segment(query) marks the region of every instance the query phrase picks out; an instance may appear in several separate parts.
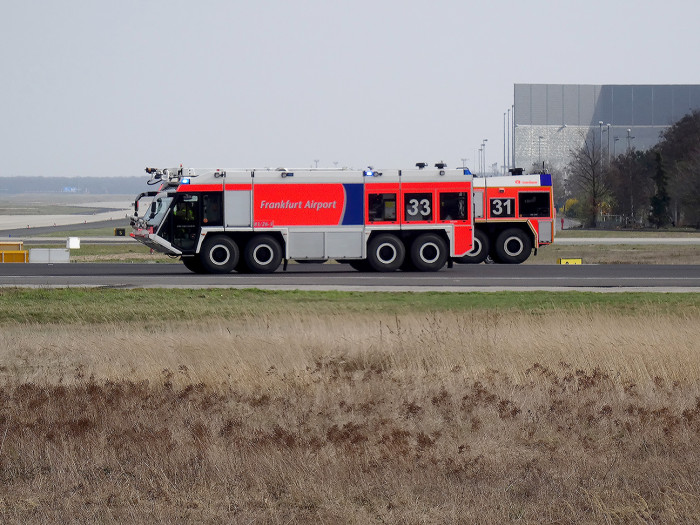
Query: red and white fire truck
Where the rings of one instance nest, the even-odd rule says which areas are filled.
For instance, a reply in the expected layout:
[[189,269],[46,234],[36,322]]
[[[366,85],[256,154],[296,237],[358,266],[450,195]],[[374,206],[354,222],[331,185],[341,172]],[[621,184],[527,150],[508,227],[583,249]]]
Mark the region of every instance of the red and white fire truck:
[[[158,191],[141,193],[136,199],[131,236],[155,250],[179,257],[187,268],[196,273],[227,273],[232,271],[260,273],[270,273],[289,261],[324,261],[330,259],[349,263],[354,269],[384,272],[398,270],[436,271],[453,262],[472,263],[481,262],[490,254],[496,262],[519,263],[528,257],[533,248],[552,242],[553,232],[551,181],[544,175],[477,179],[466,169],[449,169],[441,162],[430,168],[421,162],[414,170],[332,170],[318,169],[236,170],[175,168],[171,169],[145,169],[152,176],[148,184],[160,186]],[[151,203],[143,215],[139,216],[139,200],[150,197]],[[490,184],[498,178],[499,186]]]
[[554,223],[556,210],[553,204],[552,179],[550,173],[523,175],[521,169],[515,169],[512,176],[485,177],[473,178],[474,249],[466,255],[455,260],[461,263],[479,263],[485,261],[489,256],[494,262],[516,264],[524,262],[534,250],[536,255],[538,248],[553,243],[555,230]]

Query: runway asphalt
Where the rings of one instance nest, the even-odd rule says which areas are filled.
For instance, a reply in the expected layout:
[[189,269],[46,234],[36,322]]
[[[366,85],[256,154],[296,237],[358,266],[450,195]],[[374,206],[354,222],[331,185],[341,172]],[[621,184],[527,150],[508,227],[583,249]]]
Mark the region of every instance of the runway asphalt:
[[269,275],[232,274],[220,275],[200,275],[191,273],[180,264],[128,264],[70,263],[66,264],[0,264],[0,287],[98,287],[121,288],[252,288],[284,290],[407,291],[447,291],[451,292],[521,290],[621,292],[632,291],[661,292],[700,292],[700,265],[459,265],[432,273],[408,272],[380,273],[360,273],[343,264],[318,264],[290,265],[285,273],[281,270]]

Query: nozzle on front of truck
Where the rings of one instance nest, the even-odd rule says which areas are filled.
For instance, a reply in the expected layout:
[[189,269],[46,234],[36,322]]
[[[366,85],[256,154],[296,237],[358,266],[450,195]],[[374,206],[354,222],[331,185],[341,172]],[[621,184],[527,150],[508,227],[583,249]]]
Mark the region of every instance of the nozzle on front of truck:
[[[179,185],[186,178],[182,166],[178,168],[171,168],[163,169],[146,167],[145,171],[151,176],[147,182],[149,186],[160,184],[158,191],[150,191],[139,194],[134,201],[134,213],[129,217],[132,230],[131,237],[158,251],[173,254],[172,250],[163,244],[157,234],[163,222],[168,216],[167,212],[170,207]],[[143,214],[138,213],[145,203]],[[187,177],[193,176],[188,173]],[[142,203],[143,199],[147,202]]]

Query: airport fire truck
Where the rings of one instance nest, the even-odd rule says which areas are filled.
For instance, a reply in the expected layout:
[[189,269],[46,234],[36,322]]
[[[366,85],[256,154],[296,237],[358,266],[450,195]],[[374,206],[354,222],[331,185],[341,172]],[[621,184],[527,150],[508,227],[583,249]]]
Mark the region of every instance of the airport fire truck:
[[[237,170],[176,168],[168,169],[147,168],[150,185],[159,185],[159,191],[140,193],[135,202],[131,236],[153,249],[179,258],[187,268],[196,273],[221,273],[238,272],[271,273],[290,260],[301,262],[335,260],[346,263],[357,270],[387,272],[397,270],[436,271],[454,262],[478,263],[490,256],[499,263],[521,263],[535,248],[553,241],[551,180],[542,175],[477,179],[466,169],[448,169],[443,162],[431,167],[420,163],[410,170],[288,169]],[[151,200],[143,215],[139,215],[139,202],[147,198]]]
[[489,257],[495,262],[500,263],[518,264],[524,262],[534,250],[536,255],[538,248],[552,243],[554,239],[555,208],[553,204],[552,181],[551,175],[546,173],[527,175],[523,175],[521,169],[514,169],[511,176],[486,177],[473,179],[474,248],[466,255],[455,260],[461,263],[482,263]]

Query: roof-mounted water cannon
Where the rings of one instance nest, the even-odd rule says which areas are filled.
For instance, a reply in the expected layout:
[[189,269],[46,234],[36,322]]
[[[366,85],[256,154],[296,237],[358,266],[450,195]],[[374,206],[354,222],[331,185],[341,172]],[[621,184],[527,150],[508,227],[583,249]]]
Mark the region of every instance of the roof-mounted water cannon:
[[150,176],[150,178],[147,182],[148,185],[153,185],[162,182],[163,176],[164,174],[162,170],[155,168],[146,167],[145,170]]
[[189,179],[197,176],[192,169],[183,169],[182,165],[178,168],[167,169],[151,168],[147,167],[145,171],[152,176],[147,183],[151,185],[159,183],[163,183],[169,186],[176,186],[182,183],[189,183]]
[[379,172],[375,170],[370,166],[365,170],[363,172],[363,176],[368,177],[377,177],[382,176],[382,172]]

